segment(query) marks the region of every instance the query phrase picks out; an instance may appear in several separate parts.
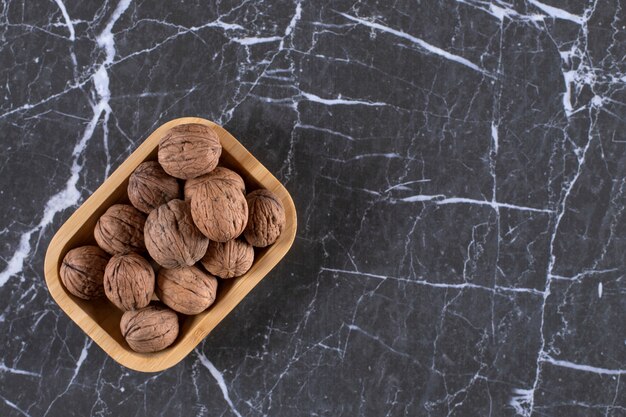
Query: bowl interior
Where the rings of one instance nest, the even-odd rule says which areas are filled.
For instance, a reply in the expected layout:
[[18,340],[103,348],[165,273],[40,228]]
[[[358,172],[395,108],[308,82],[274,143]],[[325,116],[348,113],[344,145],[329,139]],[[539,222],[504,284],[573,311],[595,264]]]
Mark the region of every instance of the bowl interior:
[[[269,271],[288,250],[295,236],[295,211],[291,200],[284,187],[233,138],[222,128],[202,119],[195,118],[217,128],[223,147],[220,165],[234,170],[245,180],[247,192],[260,188],[267,188],[277,193],[283,202],[287,213],[287,223],[282,235],[274,245],[264,249],[255,248],[255,258],[252,268],[243,276],[231,279],[219,279],[216,301],[209,309],[195,316],[180,315],[180,333],[175,343],[163,351],[152,354],[139,354],[129,349],[118,326],[123,313],[105,298],[94,300],[84,300],[70,294],[60,282],[58,275],[62,259],[70,249],[87,244],[96,245],[93,230],[98,219],[113,203],[129,203],[126,191],[130,174],[139,163],[157,159],[158,140],[155,136],[161,127],[151,135],[142,146],[148,147],[140,159],[132,160],[132,166],[125,166],[139,149],[117,170],[126,169],[115,182],[116,171],[68,221],[54,238],[47,254],[46,265],[51,264],[51,272],[46,266],[46,278],[51,294],[68,315],[117,361],[134,369],[145,371],[161,370],[173,365],[195,347]],[[80,210],[84,214],[79,221],[72,222]],[[158,357],[160,363],[155,365],[145,362]],[[128,358],[141,358],[140,363],[130,363]],[[67,232],[61,233],[68,223],[74,225]],[[91,200],[97,197],[94,206],[88,206]],[[184,119],[177,119],[178,123],[191,122]]]

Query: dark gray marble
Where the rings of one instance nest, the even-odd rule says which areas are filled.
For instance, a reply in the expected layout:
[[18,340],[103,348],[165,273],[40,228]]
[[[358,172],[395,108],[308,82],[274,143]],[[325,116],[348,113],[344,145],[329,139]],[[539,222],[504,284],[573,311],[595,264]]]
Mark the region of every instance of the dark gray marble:
[[[614,416],[626,416],[626,211],[626,4],[619,0],[571,1],[542,0],[342,1],[318,0],[284,1],[152,2],[127,0],[101,2],[4,0],[0,8],[0,236],[0,416],[51,416]],[[155,127],[173,117],[199,115],[223,124],[287,185],[298,207],[299,232],[290,254],[192,354],[172,369],[153,375],[133,372],[116,364],[62,313],[46,291],[42,259],[54,232]]]

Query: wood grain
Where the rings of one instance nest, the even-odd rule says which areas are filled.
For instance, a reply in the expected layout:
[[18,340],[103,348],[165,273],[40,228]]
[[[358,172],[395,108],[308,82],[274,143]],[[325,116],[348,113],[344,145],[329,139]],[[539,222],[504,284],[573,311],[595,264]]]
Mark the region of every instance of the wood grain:
[[[296,210],[291,197],[283,185],[228,132],[219,125],[201,118],[186,117],[173,120],[164,124],[153,132],[100,187],[76,211],[55,234],[47,250],[44,267],[47,286],[52,297],[76,324],[118,363],[134,370],[146,372],[157,372],[168,368],[179,362],[197,346],[269,272],[285,255],[294,241],[297,225]],[[129,176],[140,163],[149,160],[156,160],[159,140],[169,128],[186,123],[199,123],[213,128],[218,133],[223,149],[220,164],[236,171],[243,177],[249,190],[264,188],[271,190],[281,199],[285,208],[287,220],[285,228],[278,240],[270,247],[256,251],[255,261],[251,269],[242,277],[221,281],[216,301],[210,309],[196,316],[185,316],[181,320],[180,336],[173,345],[160,352],[148,354],[136,353],[129,348],[121,335],[119,324],[122,313],[105,299],[86,301],[71,295],[60,282],[59,271],[63,257],[72,248],[87,244],[94,244],[93,231],[96,221],[112,204],[129,201],[126,192]]]

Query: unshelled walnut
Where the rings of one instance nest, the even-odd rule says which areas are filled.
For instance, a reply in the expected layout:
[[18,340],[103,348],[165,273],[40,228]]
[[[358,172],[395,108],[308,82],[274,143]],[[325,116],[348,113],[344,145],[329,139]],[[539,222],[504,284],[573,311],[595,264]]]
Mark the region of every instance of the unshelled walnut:
[[244,240],[236,239],[223,243],[217,242],[210,242],[206,253],[201,262],[208,272],[221,278],[232,278],[240,276],[246,273],[252,266],[254,259],[254,250],[252,246]]
[[207,181],[200,184],[193,195],[191,202],[191,212],[194,222],[200,231],[212,241],[223,242],[236,238],[244,231],[248,217],[248,208],[245,197],[237,187],[226,181]]
[[110,256],[100,248],[96,246],[83,246],[71,250],[65,255],[60,268],[60,277],[63,284],[70,293],[80,298],[88,300],[100,297],[104,295],[103,279],[106,266]]
[[176,269],[162,269],[158,272],[156,293],[160,300],[169,307],[178,312],[189,315],[197,314],[208,308],[215,300],[217,288],[217,279],[194,266]]
[[122,310],[126,311],[139,309],[148,305],[154,292],[155,280],[155,274],[149,262],[141,256],[135,253],[114,255],[109,261],[106,267],[104,277],[104,288],[107,298],[115,305]]
[[127,190],[129,199],[132,205],[144,213],[149,214],[152,210],[173,199],[179,198],[181,189],[180,185],[177,179],[167,174],[157,161],[148,161],[140,164],[130,176]]
[[152,211],[148,217],[145,227],[145,241],[148,252],[157,263],[166,268],[178,268],[193,265],[205,254],[209,241],[196,227],[191,216],[189,204],[181,200],[172,200]]
[[121,318],[120,327],[121,332],[128,344],[134,351],[142,353],[148,353],[162,350],[171,345],[177,338],[179,331],[179,326],[178,317],[175,312],[159,303],[154,303],[140,310],[125,312]]
[[194,178],[212,171],[217,166],[222,150],[219,138],[213,129],[204,125],[191,123],[177,126],[170,129],[160,141],[158,152],[158,161],[167,173],[177,178],[186,179]]
[[207,181],[214,180],[219,180],[228,182],[240,190],[244,195],[246,191],[244,181],[240,175],[230,169],[222,167],[218,167],[207,174],[186,181],[184,187],[184,197],[185,201],[191,201],[192,196],[196,191],[199,185]]
[[249,216],[246,228],[243,234],[246,240],[252,245],[258,247],[265,247],[270,245],[276,241],[280,235],[285,225],[286,220],[284,208],[279,198],[273,193],[268,190],[260,189],[249,193],[246,197],[249,210]]
[[134,207],[126,204],[114,204],[98,219],[94,231],[94,236],[99,246],[111,255],[130,252],[145,252],[144,234],[143,231],[146,218],[144,214]]

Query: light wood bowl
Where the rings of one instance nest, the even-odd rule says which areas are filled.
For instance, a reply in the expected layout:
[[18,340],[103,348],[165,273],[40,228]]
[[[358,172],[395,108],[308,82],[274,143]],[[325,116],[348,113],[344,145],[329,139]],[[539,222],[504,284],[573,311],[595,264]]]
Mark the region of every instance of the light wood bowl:
[[[188,117],[173,120],[164,124],[152,133],[124,162],[76,211],[63,225],[54,236],[48,248],[45,259],[45,278],[50,293],[61,309],[109,355],[120,364],[137,371],[156,372],[169,368],[179,362],[197,346],[269,272],[284,256],[290,248],[295,238],[297,223],[295,206],[290,195],[283,185],[228,132],[220,126],[205,119]],[[70,249],[87,244],[95,244],[93,229],[99,217],[114,203],[128,202],[127,187],[129,176],[140,163],[149,160],[156,160],[159,140],[169,128],[185,123],[199,123],[214,128],[219,137],[223,148],[220,164],[236,171],[244,178],[248,191],[263,187],[272,191],[282,200],[286,214],[286,225],[279,239],[268,248],[255,249],[255,260],[251,269],[242,277],[220,281],[216,301],[207,311],[195,316],[181,316],[180,332],[175,344],[162,351],[149,354],[136,353],[130,349],[122,336],[119,325],[122,312],[105,299],[86,301],[71,295],[60,282],[59,271],[63,258]]]

